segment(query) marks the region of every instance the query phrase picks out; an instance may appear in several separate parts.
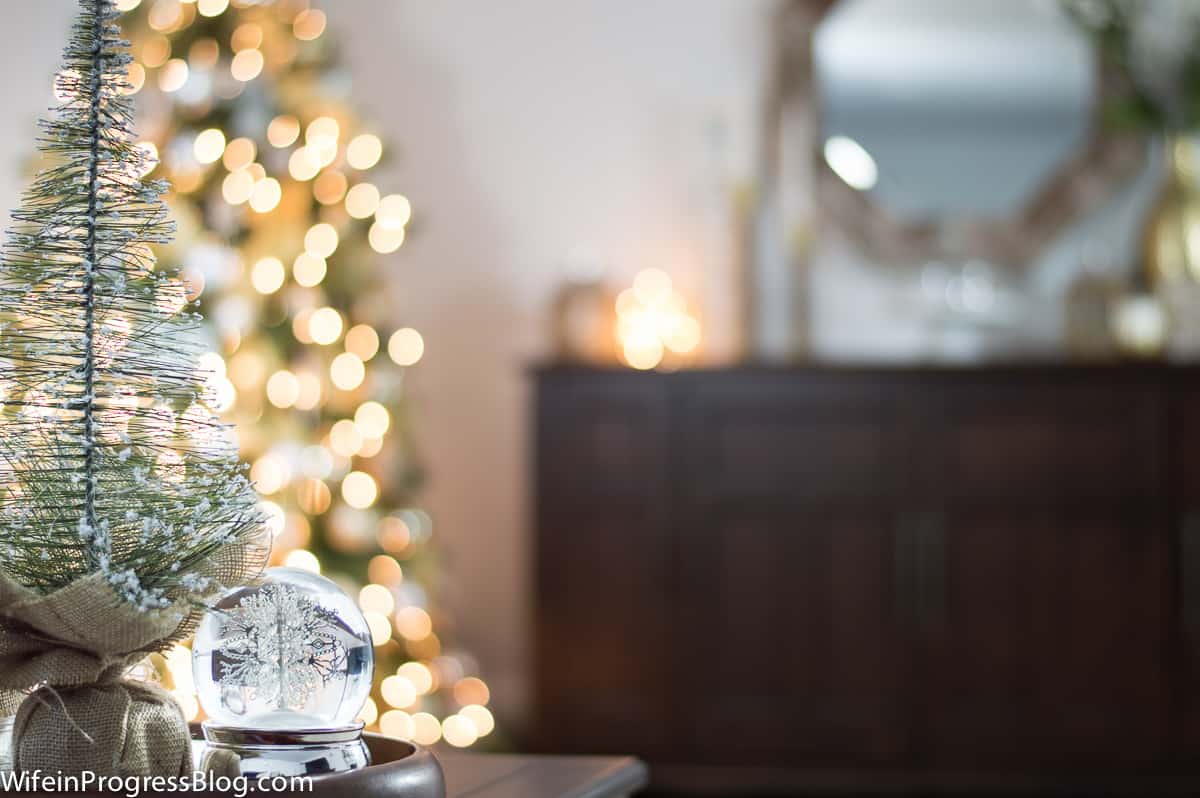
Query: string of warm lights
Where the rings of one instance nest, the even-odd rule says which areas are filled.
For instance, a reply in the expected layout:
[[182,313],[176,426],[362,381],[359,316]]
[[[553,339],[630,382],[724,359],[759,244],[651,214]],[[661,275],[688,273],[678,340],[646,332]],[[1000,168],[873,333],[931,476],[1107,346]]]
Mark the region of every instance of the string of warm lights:
[[653,369],[662,365],[674,365],[697,350],[701,341],[701,327],[699,321],[689,312],[686,300],[674,287],[671,277],[663,270],[650,268],[636,274],[632,287],[618,294],[615,304],[617,319],[616,331],[622,357],[627,365],[640,370]]
[[[320,573],[326,565],[336,578],[366,562],[366,586],[348,584],[367,617],[380,666],[380,682],[360,717],[370,727],[429,746],[439,740],[465,748],[494,731],[489,692],[468,655],[445,648],[435,629],[443,623],[422,585],[430,575],[428,541],[433,527],[428,513],[408,506],[418,473],[413,463],[403,387],[405,369],[421,362],[426,344],[417,329],[387,327],[392,315],[374,259],[401,250],[414,212],[402,194],[385,194],[369,177],[385,156],[383,141],[360,126],[346,100],[345,79],[336,67],[325,14],[302,0],[117,0],[134,53],[130,91],[139,94],[145,150],[154,157],[154,174],[172,181],[171,205],[180,227],[177,243],[157,256],[181,262],[186,280],[178,302],[201,296],[217,343],[200,363],[216,398],[213,408],[238,425],[242,452],[270,519],[276,562]],[[185,646],[178,646],[161,658],[159,669],[190,720],[199,716]]]

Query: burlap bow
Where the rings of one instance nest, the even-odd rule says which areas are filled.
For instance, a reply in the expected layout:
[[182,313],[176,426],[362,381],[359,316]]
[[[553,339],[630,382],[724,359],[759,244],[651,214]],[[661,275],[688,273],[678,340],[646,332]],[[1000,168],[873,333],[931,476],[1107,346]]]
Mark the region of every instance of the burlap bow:
[[128,667],[181,634],[188,619],[188,612],[168,610],[144,612],[121,600],[100,574],[90,575],[43,596],[0,574],[0,713],[15,714],[12,759],[15,770],[78,774],[84,771],[116,776],[185,775],[192,771],[189,730],[180,709],[168,694],[154,686],[122,679]]

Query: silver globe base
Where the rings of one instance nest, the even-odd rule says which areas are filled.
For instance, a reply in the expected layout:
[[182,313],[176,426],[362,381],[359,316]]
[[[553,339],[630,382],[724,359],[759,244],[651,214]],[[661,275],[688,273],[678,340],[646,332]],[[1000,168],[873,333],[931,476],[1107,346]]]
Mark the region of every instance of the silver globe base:
[[203,729],[205,741],[200,756],[200,769],[221,776],[233,777],[242,776],[252,779],[275,776],[298,776],[312,777],[349,772],[365,768],[371,764],[370,754],[362,736],[363,723],[336,729],[287,730],[233,727],[205,721]]

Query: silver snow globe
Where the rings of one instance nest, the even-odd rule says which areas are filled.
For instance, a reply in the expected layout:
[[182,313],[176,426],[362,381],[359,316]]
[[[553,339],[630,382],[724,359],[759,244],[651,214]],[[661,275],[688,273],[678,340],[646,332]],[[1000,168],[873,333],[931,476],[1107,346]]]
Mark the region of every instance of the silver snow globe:
[[315,775],[359,769],[370,763],[361,735],[363,724],[356,719],[371,689],[373,672],[373,651],[369,626],[355,603],[330,579],[296,568],[271,568],[257,585],[231,590],[213,605],[200,623],[192,648],[194,680],[201,706],[206,714],[204,767],[228,775]]

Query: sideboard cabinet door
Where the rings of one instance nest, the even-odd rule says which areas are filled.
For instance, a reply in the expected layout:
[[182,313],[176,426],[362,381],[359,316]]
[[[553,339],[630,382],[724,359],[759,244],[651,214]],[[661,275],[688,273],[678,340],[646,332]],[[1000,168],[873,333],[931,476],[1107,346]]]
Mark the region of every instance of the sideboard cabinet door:
[[1200,762],[1200,375],[1185,371],[1180,375],[1171,397],[1172,485],[1176,498],[1177,513],[1173,521],[1173,547],[1177,562],[1173,590],[1177,620],[1172,661],[1175,672],[1175,702],[1176,755],[1193,767]]
[[536,437],[536,517],[537,533],[535,661],[537,746],[544,751],[589,753],[636,753],[659,757],[673,750],[675,731],[671,712],[674,644],[670,602],[674,596],[667,463],[668,410],[665,382],[656,375],[568,373],[543,375],[539,382]]
[[679,537],[684,601],[680,624],[686,635],[687,671],[679,675],[693,699],[687,708],[691,743],[705,761],[750,764],[818,762],[827,765],[896,762],[906,746],[905,706],[906,655],[899,633],[904,621],[896,578],[901,558],[899,519],[895,511],[903,473],[896,401],[874,381],[847,376],[770,375],[732,380],[682,374],[678,384],[682,434]]
[[1168,523],[1165,494],[1165,398],[1154,379],[1119,382],[1026,376],[1016,382],[983,376],[928,383],[918,430],[929,463],[916,492],[928,504],[930,524],[922,559],[926,597],[918,626],[919,667],[925,683],[916,719],[918,747],[940,766],[995,767],[1085,767],[1142,764],[1155,761],[1166,749],[1168,671],[1163,660],[1170,636]]

